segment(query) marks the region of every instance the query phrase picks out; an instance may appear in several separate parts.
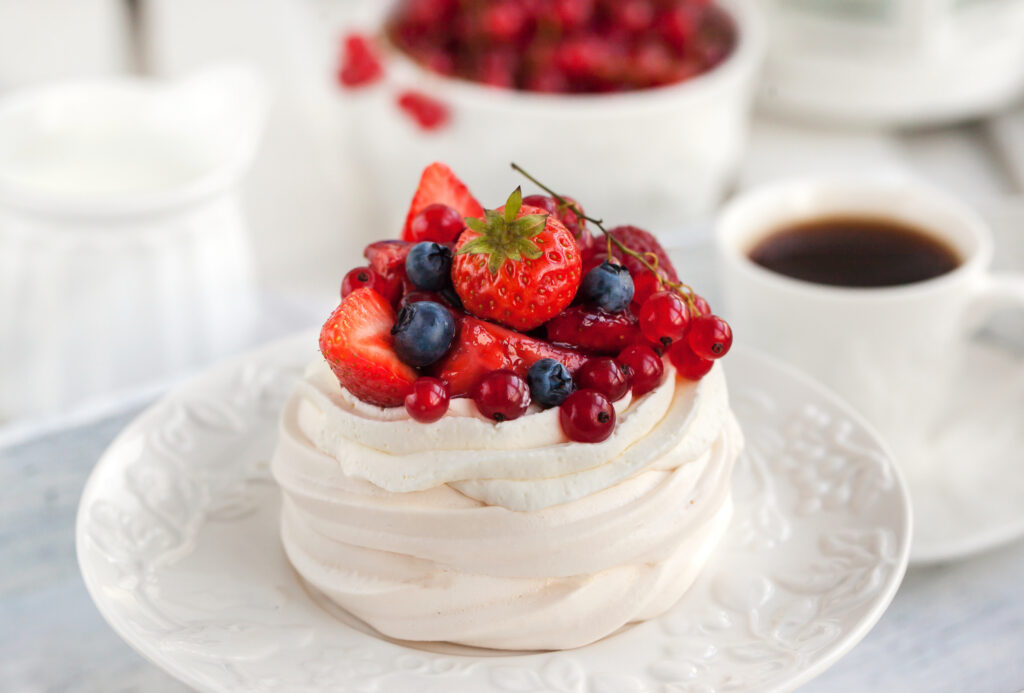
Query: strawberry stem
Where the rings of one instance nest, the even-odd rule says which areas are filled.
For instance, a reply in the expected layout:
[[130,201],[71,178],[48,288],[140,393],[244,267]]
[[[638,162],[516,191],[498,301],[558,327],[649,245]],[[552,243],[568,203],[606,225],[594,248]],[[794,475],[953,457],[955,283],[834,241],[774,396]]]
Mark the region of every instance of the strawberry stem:
[[583,211],[578,205],[559,194],[533,176],[513,161],[511,168],[539,187],[545,192],[553,197],[560,205],[572,210],[578,217],[592,223],[605,235],[607,242],[607,255],[611,258],[613,244],[623,253],[636,259],[656,277],[660,286],[673,290],[685,300],[691,313],[699,317],[701,313],[695,302],[695,291],[688,285],[682,282],[670,282],[658,269],[658,258],[654,252],[640,253],[630,248],[605,229],[603,219],[597,219],[587,215]]

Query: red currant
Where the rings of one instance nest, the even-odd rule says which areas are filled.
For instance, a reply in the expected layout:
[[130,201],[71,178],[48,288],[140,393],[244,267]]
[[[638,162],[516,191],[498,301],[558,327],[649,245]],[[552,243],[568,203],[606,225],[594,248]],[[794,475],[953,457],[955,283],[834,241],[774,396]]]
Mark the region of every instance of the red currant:
[[490,38],[500,41],[512,41],[521,33],[526,24],[528,18],[525,10],[517,0],[508,0],[492,4],[484,10],[482,21],[484,30]]
[[612,402],[618,401],[629,391],[631,383],[631,375],[629,367],[616,361],[609,357],[593,358],[583,366],[578,373],[577,378],[579,388],[593,390],[599,392]]
[[641,308],[638,317],[639,325],[644,336],[649,342],[666,346],[683,337],[686,332],[690,319],[688,308],[684,300],[676,293],[672,291],[660,291],[650,296]]
[[699,356],[695,354],[687,341],[681,340],[672,344],[668,351],[668,358],[681,376],[690,380],[700,380],[709,372],[713,365],[713,361]]
[[731,329],[728,323],[721,318],[709,313],[694,320],[691,325],[687,337],[688,344],[696,355],[706,359],[718,359],[727,354],[731,347],[733,338]]
[[664,371],[664,364],[661,358],[650,346],[643,344],[634,344],[625,348],[616,359],[619,363],[629,367],[632,373],[632,389],[634,397],[638,397],[652,390],[661,383]]
[[701,296],[695,294],[693,298],[693,306],[697,311],[690,316],[695,319],[700,316],[711,315],[711,309],[707,301]]
[[615,409],[605,396],[595,390],[578,390],[570,395],[560,406],[559,417],[561,428],[568,438],[573,441],[587,443],[596,443],[606,440],[614,430],[616,419]]
[[649,0],[619,0],[611,5],[612,15],[617,25],[629,32],[640,32],[650,27],[655,15],[655,8]]
[[441,380],[431,377],[420,377],[413,384],[411,393],[405,397],[405,407],[410,416],[415,420],[422,423],[431,423],[441,419],[448,410],[450,399],[448,388]]
[[454,243],[465,227],[465,223],[459,212],[453,208],[442,204],[430,204],[414,216],[410,223],[411,241],[416,242],[430,241],[440,243]]
[[531,401],[529,387],[525,380],[512,371],[503,369],[490,372],[481,377],[473,390],[473,399],[478,409],[484,416],[497,422],[517,419],[525,413]]
[[348,272],[343,279],[340,292],[343,299],[358,288],[370,288],[376,291],[390,300],[385,283],[382,277],[368,267],[356,267]]

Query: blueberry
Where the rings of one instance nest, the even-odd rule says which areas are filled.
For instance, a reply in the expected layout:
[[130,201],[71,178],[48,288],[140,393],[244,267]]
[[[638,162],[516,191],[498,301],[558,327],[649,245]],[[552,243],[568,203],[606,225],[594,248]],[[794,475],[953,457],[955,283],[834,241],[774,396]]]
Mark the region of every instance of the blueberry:
[[406,258],[406,274],[410,281],[419,289],[426,291],[439,291],[451,285],[450,275],[452,262],[452,251],[446,246],[433,242],[421,242],[412,247]]
[[419,368],[432,364],[444,356],[453,341],[455,332],[455,321],[449,309],[435,302],[429,301],[422,301],[408,304],[401,309],[391,330],[394,340],[394,349],[400,360],[411,366]]
[[588,272],[582,280],[579,291],[580,297],[586,302],[614,313],[621,312],[629,306],[634,294],[634,287],[632,277],[624,266],[610,263],[606,261]]
[[554,359],[546,358],[537,361],[528,370],[527,379],[532,399],[543,407],[548,408],[558,406],[576,389],[568,369],[564,365]]

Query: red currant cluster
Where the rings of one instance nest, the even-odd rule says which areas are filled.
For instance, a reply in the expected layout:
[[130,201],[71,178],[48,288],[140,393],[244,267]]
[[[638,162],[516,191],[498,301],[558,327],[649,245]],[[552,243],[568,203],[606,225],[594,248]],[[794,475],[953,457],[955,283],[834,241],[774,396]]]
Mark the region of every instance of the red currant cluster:
[[397,4],[387,27],[392,42],[425,67],[439,73],[499,87],[550,93],[600,93],[641,89],[680,82],[713,68],[727,57],[735,44],[736,30],[729,16],[709,0],[403,0]]

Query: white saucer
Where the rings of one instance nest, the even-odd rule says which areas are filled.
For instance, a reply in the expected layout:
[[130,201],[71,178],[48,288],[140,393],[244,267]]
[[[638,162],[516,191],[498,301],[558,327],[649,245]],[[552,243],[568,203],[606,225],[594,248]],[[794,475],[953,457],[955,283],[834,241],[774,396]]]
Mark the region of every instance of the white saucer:
[[1024,354],[1015,355],[999,347],[980,342],[972,344],[965,372],[958,380],[956,393],[921,458],[921,462],[904,471],[914,504],[915,528],[911,557],[912,563],[932,563],[957,559],[1005,544],[1024,535]]
[[845,405],[798,374],[741,349],[727,359],[733,402],[749,443],[734,480],[735,517],[725,539],[692,590],[664,617],[624,630],[593,645],[568,652],[458,654],[386,641],[345,624],[317,605],[286,562],[278,537],[279,494],[267,471],[278,410],[304,364],[316,355],[315,336],[305,335],[219,366],[148,409],[119,436],[97,465],[84,492],[77,522],[78,557],[85,582],[102,615],[131,646],[185,683],[205,692],[462,691],[617,693],[673,691],[689,693],[790,691],[820,673],[853,647],[879,619],[902,580],[909,553],[911,516],[906,488],[880,442]]

